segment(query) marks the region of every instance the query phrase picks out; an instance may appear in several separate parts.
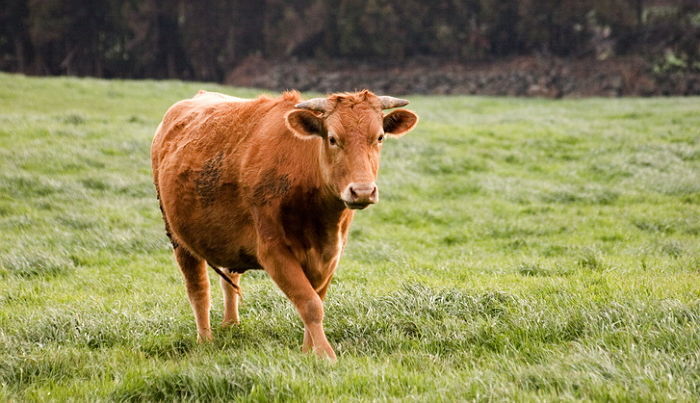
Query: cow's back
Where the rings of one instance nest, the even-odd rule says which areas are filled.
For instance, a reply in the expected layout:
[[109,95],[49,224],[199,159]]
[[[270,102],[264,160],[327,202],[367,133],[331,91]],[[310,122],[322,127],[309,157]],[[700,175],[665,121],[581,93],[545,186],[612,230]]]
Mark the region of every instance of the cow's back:
[[216,154],[218,146],[224,146],[228,143],[238,144],[249,134],[256,121],[253,116],[260,109],[260,105],[270,101],[266,99],[245,100],[220,94],[200,91],[195,97],[178,102],[169,108],[157,130],[152,145],[152,160],[155,177],[164,160],[175,155],[186,157],[183,163],[196,162],[198,158],[205,158],[212,153]]

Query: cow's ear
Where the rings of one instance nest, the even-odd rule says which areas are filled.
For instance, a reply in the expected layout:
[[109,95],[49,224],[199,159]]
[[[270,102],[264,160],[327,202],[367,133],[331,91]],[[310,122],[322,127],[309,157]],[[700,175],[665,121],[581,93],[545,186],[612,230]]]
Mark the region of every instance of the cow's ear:
[[318,115],[313,112],[306,110],[293,110],[285,115],[285,121],[288,128],[298,136],[302,138],[309,138],[309,136],[325,136],[326,132],[324,122]]
[[383,117],[383,129],[386,134],[395,137],[400,137],[413,129],[418,122],[419,118],[415,113],[405,109],[397,109]]

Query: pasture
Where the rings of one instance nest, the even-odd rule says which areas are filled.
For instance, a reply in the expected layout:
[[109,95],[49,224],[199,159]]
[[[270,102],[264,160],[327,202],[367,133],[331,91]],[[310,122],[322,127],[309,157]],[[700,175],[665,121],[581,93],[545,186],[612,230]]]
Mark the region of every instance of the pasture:
[[529,400],[697,401],[700,391],[700,98],[679,98],[550,100],[479,97],[407,96],[422,120],[415,132],[386,142],[379,181],[381,203],[357,214],[350,241],[326,300],[326,332],[340,359],[334,365],[299,352],[303,329],[295,310],[264,272],[248,272],[242,280],[241,326],[219,329],[222,305],[217,276],[212,272],[214,343],[197,345],[194,319],[164,231],[150,175],[149,146],[156,126],[169,105],[203,88],[239,96],[254,96],[258,91],[171,81],[113,81],[67,78],[34,78],[0,73],[0,400],[239,400],[243,401],[408,400],[433,401],[518,399]]

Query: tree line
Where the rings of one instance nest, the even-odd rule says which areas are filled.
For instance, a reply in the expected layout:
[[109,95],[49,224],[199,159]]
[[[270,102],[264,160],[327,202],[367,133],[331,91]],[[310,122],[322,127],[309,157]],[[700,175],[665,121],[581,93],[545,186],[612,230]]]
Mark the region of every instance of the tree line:
[[247,57],[254,56],[277,62],[288,60],[348,60],[398,66],[412,59],[425,57],[457,62],[491,60],[518,55],[540,54],[565,57],[606,57],[622,55],[640,55],[669,68],[700,70],[700,3],[696,0],[298,0],[4,0],[0,12],[0,69],[35,74],[87,75],[100,77],[175,78],[221,81],[230,70]]

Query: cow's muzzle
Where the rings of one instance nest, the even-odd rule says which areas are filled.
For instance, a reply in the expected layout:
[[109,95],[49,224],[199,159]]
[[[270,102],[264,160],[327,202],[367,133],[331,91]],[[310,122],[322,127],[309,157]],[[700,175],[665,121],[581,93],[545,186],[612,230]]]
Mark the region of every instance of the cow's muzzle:
[[341,198],[346,206],[351,209],[363,209],[370,205],[378,202],[378,189],[375,183],[352,183],[348,185],[341,195]]

